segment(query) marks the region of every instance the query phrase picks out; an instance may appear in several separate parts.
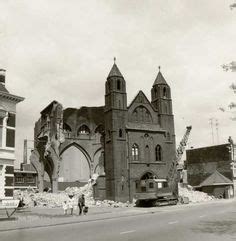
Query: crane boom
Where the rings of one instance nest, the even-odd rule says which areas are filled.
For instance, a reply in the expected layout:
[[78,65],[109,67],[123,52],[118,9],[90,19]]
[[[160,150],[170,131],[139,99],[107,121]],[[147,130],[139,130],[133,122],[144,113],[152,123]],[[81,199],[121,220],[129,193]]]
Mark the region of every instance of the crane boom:
[[176,153],[175,157],[172,162],[169,170],[167,175],[167,179],[169,186],[170,187],[171,187],[175,186],[177,179],[177,167],[181,159],[185,149],[189,136],[190,132],[192,128],[192,126],[187,126],[186,129],[186,131],[176,151]]

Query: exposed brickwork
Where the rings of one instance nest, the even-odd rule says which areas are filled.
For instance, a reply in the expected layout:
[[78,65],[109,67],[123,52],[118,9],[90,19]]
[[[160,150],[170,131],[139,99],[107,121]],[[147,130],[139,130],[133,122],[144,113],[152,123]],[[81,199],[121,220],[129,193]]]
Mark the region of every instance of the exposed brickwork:
[[187,163],[188,183],[193,186],[197,186],[208,177],[217,170],[226,177],[233,181],[231,165],[230,166],[231,160],[231,153],[229,152],[230,144],[223,144],[225,145],[220,145],[188,150],[186,151]]

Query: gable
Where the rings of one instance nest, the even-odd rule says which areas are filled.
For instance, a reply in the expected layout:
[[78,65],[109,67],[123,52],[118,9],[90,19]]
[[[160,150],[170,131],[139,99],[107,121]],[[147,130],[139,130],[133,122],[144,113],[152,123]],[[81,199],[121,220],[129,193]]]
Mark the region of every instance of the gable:
[[145,95],[142,91],[139,91],[139,92],[133,100],[129,106],[128,109],[129,122],[149,123],[157,123],[157,117],[156,112],[153,108],[153,107]]
[[137,104],[149,104],[151,107],[151,104],[143,92],[140,90],[131,103],[128,108],[129,109],[132,105],[136,103]]

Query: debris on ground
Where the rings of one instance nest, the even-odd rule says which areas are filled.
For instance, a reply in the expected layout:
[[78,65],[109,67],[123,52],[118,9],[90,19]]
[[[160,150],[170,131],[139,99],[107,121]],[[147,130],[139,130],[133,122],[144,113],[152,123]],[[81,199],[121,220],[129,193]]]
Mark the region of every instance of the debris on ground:
[[37,192],[33,189],[31,188],[27,188],[29,189],[23,191],[17,190],[14,191],[14,195],[15,199],[18,199],[23,198],[23,200],[26,206],[33,207],[35,206],[40,207],[47,207],[51,208],[62,207],[63,203],[68,200],[69,195],[70,196],[74,196],[76,200],[77,199],[83,194],[85,195],[85,200],[86,206],[91,207],[95,206],[102,207],[124,207],[133,206],[129,202],[125,203],[112,201],[113,200],[96,201],[94,200],[93,195],[93,185],[96,183],[97,175],[93,175],[93,177],[89,180],[87,184],[82,187],[69,187],[64,190],[64,191],[57,193],[44,192],[42,193]]
[[208,201],[215,200],[215,197],[211,196],[206,193],[198,191],[193,190],[193,187],[189,185],[188,185],[185,187],[179,185],[179,193],[180,199],[184,200],[184,199],[188,198],[189,202],[192,203],[196,203]]

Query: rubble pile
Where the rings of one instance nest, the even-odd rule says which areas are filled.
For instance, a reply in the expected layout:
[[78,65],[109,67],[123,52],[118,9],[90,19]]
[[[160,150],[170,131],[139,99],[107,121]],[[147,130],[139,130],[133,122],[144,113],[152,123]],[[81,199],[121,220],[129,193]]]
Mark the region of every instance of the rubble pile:
[[192,187],[188,185],[189,186],[185,187],[179,186],[179,194],[180,198],[182,198],[187,197],[189,200],[189,202],[194,203],[209,201],[213,200],[216,198],[214,197],[209,195],[203,192],[198,191],[194,191]]
[[[79,196],[83,194],[85,195],[85,200],[86,206],[93,207],[91,206],[106,207],[126,207],[130,205],[129,203],[114,202],[114,201],[109,200],[99,201],[95,201],[93,198],[93,190],[92,186],[96,183],[97,175],[93,175],[93,177],[89,180],[87,184],[82,187],[69,187],[64,190],[64,191],[57,193],[53,193],[45,192],[41,193],[37,192],[33,189],[29,188],[28,189],[24,191],[20,191],[18,190],[14,192],[14,198],[17,199],[23,198],[23,202],[28,206],[31,207],[35,206],[40,207],[47,207],[51,208],[62,207],[63,203],[68,200],[69,196],[74,196],[75,200],[78,200]],[[75,201],[75,204],[77,204],[77,201]]]

